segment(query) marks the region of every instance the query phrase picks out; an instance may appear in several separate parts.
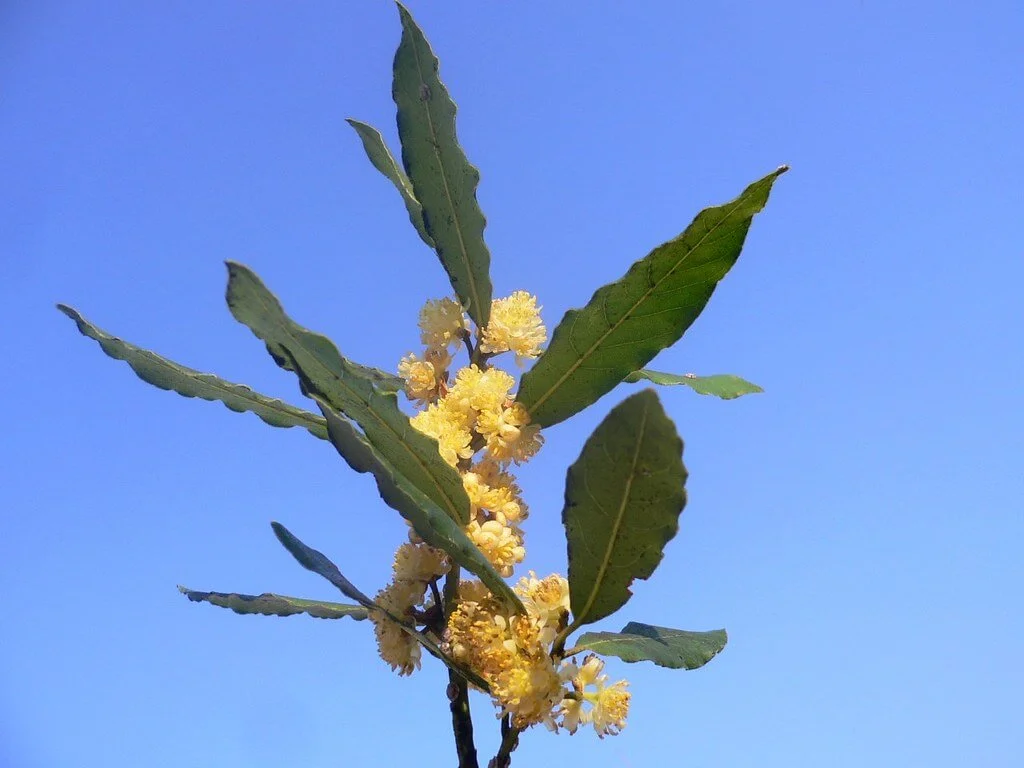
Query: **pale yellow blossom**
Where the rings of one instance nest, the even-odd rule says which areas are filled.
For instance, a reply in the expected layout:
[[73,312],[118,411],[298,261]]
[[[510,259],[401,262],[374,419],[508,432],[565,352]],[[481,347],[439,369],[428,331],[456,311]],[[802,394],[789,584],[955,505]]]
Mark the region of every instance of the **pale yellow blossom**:
[[625,725],[629,707],[630,695],[625,689],[628,684],[624,679],[610,686],[602,688],[597,694],[597,698],[592,711],[592,723],[599,736],[618,734]]
[[[629,708],[630,694],[625,690],[628,684],[624,679],[608,686],[607,676],[602,674],[604,663],[600,658],[589,654],[571,682],[575,692],[573,697],[564,699],[561,703],[561,724],[573,734],[580,723],[591,723],[601,739],[606,735],[617,735],[625,726]],[[589,704],[589,710],[583,711],[583,704]],[[590,691],[591,686],[596,690]]]
[[464,582],[460,588],[460,601],[450,618],[445,636],[445,645],[455,657],[475,671],[488,682],[495,702],[502,712],[511,716],[514,725],[523,728],[543,722],[552,728],[563,711],[562,705],[568,694],[565,685],[577,675],[577,667],[571,662],[563,662],[556,667],[549,652],[555,629],[565,616],[548,604],[561,602],[551,595],[560,590],[558,575],[542,579],[525,580],[515,589],[522,598],[531,595],[538,599],[524,600],[527,615],[510,615],[506,606],[500,602],[478,582]]
[[547,339],[547,331],[541,320],[536,297],[525,291],[517,291],[508,298],[493,300],[489,320],[481,341],[481,351],[494,354],[509,351],[514,352],[518,361],[539,356],[542,346]]
[[[540,580],[532,570],[528,577],[522,577],[514,589],[520,598],[529,615],[536,617],[547,627],[555,630],[560,629],[570,610],[570,600],[568,582],[564,577],[554,574]],[[546,643],[548,644],[553,640],[553,635]]]
[[506,372],[493,368],[482,370],[476,364],[460,369],[444,398],[446,407],[462,415],[469,426],[475,425],[479,412],[490,409],[500,409],[508,399],[509,392],[514,384],[514,379]]
[[504,463],[511,461],[520,464],[530,459],[539,450],[544,441],[538,425],[530,424],[529,412],[519,402],[514,402],[509,407],[494,411],[490,410],[481,413],[477,420],[477,431],[485,437],[488,453],[494,460]]
[[[368,614],[373,626],[381,658],[402,676],[409,675],[420,667],[421,652],[418,642],[387,616],[383,611],[373,610]],[[375,595],[375,603],[398,618],[408,617],[411,607],[422,599],[425,584],[400,581],[394,581]]]
[[511,577],[515,565],[523,561],[525,557],[522,534],[518,528],[504,525],[496,520],[482,521],[472,520],[466,529],[469,538],[484,554],[497,571],[504,577]]
[[439,452],[446,462],[454,467],[463,459],[469,459],[473,454],[473,450],[470,446],[472,435],[461,414],[446,407],[443,400],[438,403],[434,403],[410,419],[411,425],[418,431],[438,440]]
[[421,342],[429,349],[443,349],[460,342],[465,332],[465,322],[463,313],[459,304],[451,299],[428,300],[421,310],[419,317],[419,325],[421,332]]
[[416,354],[410,353],[401,359],[398,366],[398,373],[405,382],[405,392],[410,400],[419,404],[424,405],[436,399],[439,393],[439,372],[435,367],[433,363],[419,358]]
[[492,694],[500,701],[503,711],[511,716],[513,727],[524,728],[542,722],[547,719],[553,709],[559,705],[563,697],[563,682],[549,657],[542,656],[538,658],[526,658],[525,662],[513,666],[499,675],[492,683]]
[[473,465],[471,470],[463,474],[464,486],[469,497],[474,516],[481,511],[504,525],[516,524],[525,520],[528,515],[528,508],[521,496],[521,490],[513,477],[502,469],[496,462],[486,460]]
[[448,569],[447,555],[441,550],[422,544],[405,543],[401,545],[395,553],[393,570],[396,581],[420,582],[426,583],[446,573]]
[[573,698],[566,698],[561,701],[560,710],[561,719],[557,723],[568,730],[570,734],[575,734],[578,728],[581,723],[588,723],[590,720],[590,711],[584,711],[582,706],[583,702],[581,699]]

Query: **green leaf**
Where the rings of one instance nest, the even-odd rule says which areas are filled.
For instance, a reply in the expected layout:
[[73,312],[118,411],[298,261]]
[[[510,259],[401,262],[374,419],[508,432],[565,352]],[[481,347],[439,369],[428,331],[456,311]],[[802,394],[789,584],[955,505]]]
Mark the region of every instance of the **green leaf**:
[[372,164],[381,173],[394,185],[401,195],[411,222],[423,241],[433,249],[434,244],[425,227],[423,219],[423,210],[413,191],[411,183],[405,173],[398,165],[387,146],[380,132],[368,124],[350,118],[346,121],[355,129]]
[[440,647],[429,637],[416,629],[414,625],[372,601],[343,576],[337,566],[320,552],[307,546],[280,523],[271,522],[274,532],[280,542],[303,567],[325,578],[349,598],[355,600],[369,611],[378,611],[418,641],[429,652],[444,663],[451,669],[484,690],[488,690],[488,684],[472,671],[463,668],[443,653]]
[[300,409],[282,401],[258,393],[246,386],[229,382],[218,377],[191,369],[113,336],[93,325],[74,309],[59,303],[57,308],[73,320],[83,335],[96,341],[104,352],[112,358],[125,361],[142,380],[161,389],[173,391],[186,397],[196,397],[210,401],[219,401],[235,412],[251,412],[270,425],[280,427],[303,427],[315,436],[327,440],[325,421],[319,415]]
[[229,281],[226,300],[233,315],[267,345],[268,351],[281,366],[298,374],[305,394],[317,396],[356,422],[363,430],[368,440],[383,458],[453,519],[464,525],[469,523],[470,506],[460,475],[439,454],[436,440],[415,430],[399,407],[394,392],[381,392],[365,371],[343,357],[328,338],[299,326],[286,315],[280,303],[253,272],[243,265],[228,261]]
[[727,642],[727,634],[724,629],[702,632],[691,632],[631,622],[620,633],[604,632],[585,633],[579,637],[575,646],[577,650],[590,650],[603,655],[612,655],[630,663],[641,661],[651,661],[662,667],[693,670],[703,666],[722,650]]
[[375,478],[382,499],[412,524],[415,531],[427,544],[445,551],[455,562],[479,577],[488,588],[519,614],[525,611],[518,597],[459,526],[424,494],[391,466],[368,442],[349,421],[321,402],[321,409],[326,419],[330,439],[350,467],[360,473],[370,472]]
[[358,621],[366,619],[368,615],[367,609],[358,605],[351,605],[325,601],[310,600],[266,593],[257,596],[234,593],[206,592],[198,591],[179,586],[178,590],[193,602],[206,602],[219,607],[228,608],[239,614],[254,614],[279,616],[283,617],[304,613],[316,618],[333,619],[348,617]]
[[[281,543],[303,567],[321,576],[327,580],[347,597],[354,600],[368,610],[382,610],[370,598],[363,593],[342,575],[336,565],[320,552],[307,546],[296,537],[284,526],[273,521],[271,525],[276,536]],[[395,622],[404,625],[408,623],[396,618]]]
[[633,265],[622,279],[599,288],[584,309],[568,311],[555,329],[547,350],[523,377],[517,397],[530,412],[534,422],[548,427],[582,410],[619,384],[629,374],[643,368],[658,352],[676,342],[700,314],[718,284],[738,258],[753,216],[764,208],[774,181],[787,169],[783,167],[749,186],[736,200],[721,206],[704,209],[680,236],[660,246]]
[[483,328],[489,320],[492,292],[489,274],[490,255],[483,237],[486,220],[475,197],[480,173],[470,164],[458,142],[455,128],[456,106],[438,75],[438,61],[423,34],[405,7],[398,3],[403,33],[394,61],[393,74],[393,97],[397,107],[398,132],[402,147],[402,160],[416,198],[422,206],[424,226],[458,297],[478,327]]
[[760,393],[764,391],[761,387],[734,375],[728,374],[719,374],[707,376],[697,376],[693,374],[680,375],[655,371],[647,369],[643,369],[627,375],[623,381],[627,383],[634,383],[644,380],[660,385],[684,385],[701,395],[713,395],[725,400],[734,399],[746,394]]
[[678,531],[678,518],[685,504],[684,484],[687,474],[681,458],[683,445],[672,422],[663,411],[655,391],[648,389],[632,395],[613,409],[586,442],[580,457],[568,470],[562,519],[566,529],[568,549],[568,575],[573,628],[602,619],[620,609],[632,594],[629,587],[635,578],[648,579],[662,558],[663,547]]

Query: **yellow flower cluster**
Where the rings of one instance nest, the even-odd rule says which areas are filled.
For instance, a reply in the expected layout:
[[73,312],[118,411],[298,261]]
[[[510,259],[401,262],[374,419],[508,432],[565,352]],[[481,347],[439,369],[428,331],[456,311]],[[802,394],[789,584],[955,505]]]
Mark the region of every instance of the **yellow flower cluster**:
[[393,567],[394,579],[377,594],[374,601],[384,611],[371,611],[369,617],[373,624],[380,654],[383,660],[401,675],[408,675],[419,668],[421,652],[418,642],[387,616],[384,610],[401,619],[411,620],[413,608],[423,602],[427,584],[448,571],[447,556],[441,551],[422,543],[417,544],[407,543],[400,546],[395,555]]
[[[535,297],[521,290],[492,303],[489,325],[481,331],[471,363],[450,375],[454,347],[464,342],[473,351],[462,307],[450,298],[425,303],[419,317],[423,355],[409,354],[397,366],[407,395],[419,411],[410,421],[415,429],[437,440],[440,456],[459,471],[472,509],[466,534],[501,575],[509,578],[525,556],[522,524],[529,512],[510,468],[529,460],[544,443],[538,426],[530,423],[529,413],[510,393],[516,381],[507,372],[486,365],[491,355],[514,352],[517,362],[538,356],[547,336]],[[616,733],[624,726],[629,700],[625,680],[608,687],[599,658],[589,656],[582,667],[553,656],[552,643],[568,623],[569,597],[567,580],[556,574],[540,580],[532,572],[514,587],[526,610],[526,615],[514,615],[479,581],[462,581],[455,606],[448,606],[448,620],[439,639],[445,652],[486,681],[496,706],[520,729],[541,723],[575,733],[581,723],[592,723],[600,736]],[[395,555],[395,580],[376,596],[379,604],[399,616],[412,617],[414,607],[423,603],[426,585],[448,569],[442,554],[422,543],[412,530],[409,544],[403,544]],[[420,649],[411,637],[377,611],[372,617],[382,657],[402,675],[419,667]],[[425,625],[431,612],[437,621],[441,616],[432,605],[418,615]]]
[[542,722],[553,722],[566,695],[565,685],[575,674],[575,664],[563,663],[557,667],[550,654],[550,644],[568,617],[568,583],[556,574],[539,581],[532,574],[530,579],[521,579],[515,590],[528,610],[526,615],[510,615],[505,607],[479,582],[462,582],[458,606],[449,619],[444,645],[455,659],[478,673],[490,685],[492,697],[503,713],[510,715],[516,728],[523,728]]
[[483,333],[481,347],[482,351],[488,353],[515,352],[517,363],[526,358],[537,358],[547,338],[546,329],[541,320],[536,297],[525,291],[517,291],[507,298],[495,300],[492,304],[489,322]]
[[[630,694],[624,690],[629,683],[620,680],[611,686],[607,685],[607,676],[601,674],[603,670],[603,661],[595,655],[588,655],[572,682],[573,694],[561,702],[562,718],[561,724],[574,734],[581,723],[591,723],[599,736],[618,734],[625,725],[625,720],[628,713]],[[582,708],[585,703],[589,705],[588,709]],[[592,691],[587,691],[591,687],[596,689]]]
[[466,333],[465,319],[460,305],[452,299],[429,300],[422,309],[419,316],[419,325],[421,333],[421,342],[428,350],[435,349],[447,349],[454,344],[459,344]]
[[429,300],[421,310],[419,317],[420,337],[425,349],[423,356],[411,353],[402,358],[398,367],[399,374],[406,382],[405,390],[410,399],[422,406],[434,401],[439,396],[452,360],[451,347],[460,343],[467,335],[464,316],[461,308],[453,299]]
[[461,461],[470,459],[481,447],[485,447],[491,460],[507,464],[510,460],[520,464],[533,456],[543,443],[538,426],[529,424],[529,415],[521,405],[511,399],[509,393],[515,381],[509,374],[499,369],[491,368],[484,370],[474,364],[460,370],[451,386],[440,384],[445,393],[410,420],[415,429],[438,440],[440,453],[451,466],[459,466]]

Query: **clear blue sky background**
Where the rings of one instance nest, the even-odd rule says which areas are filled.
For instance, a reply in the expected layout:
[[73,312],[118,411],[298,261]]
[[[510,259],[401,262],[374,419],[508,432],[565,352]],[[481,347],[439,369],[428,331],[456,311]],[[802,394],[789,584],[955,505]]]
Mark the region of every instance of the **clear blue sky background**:
[[[609,662],[612,675],[629,677],[634,697],[629,727],[617,739],[529,733],[515,764],[530,767],[585,759],[590,766],[1019,766],[1024,760],[1020,694],[1024,687],[1022,414],[1021,221],[1024,8],[1017,2],[411,3],[442,59],[442,73],[460,105],[460,137],[484,176],[480,189],[498,296],[523,287],[540,295],[548,327],[709,205],[723,202],[782,162],[793,166],[752,228],[745,253],[684,340],[655,361],[661,370],[740,373],[767,392],[728,403],[673,389],[660,393],[685,438],[691,500],[662,566],[607,629],[631,619],[691,629],[729,628],[731,641],[724,654],[696,673]],[[297,387],[223,306],[226,257],[256,268],[300,323],[331,334],[353,359],[390,368],[417,343],[415,315],[422,300],[448,292],[444,274],[409,226],[397,195],[368,164],[344,116],[376,123],[395,142],[389,69],[400,26],[390,3],[69,3],[9,0],[0,10],[0,293],[4,418],[0,586],[4,600],[0,665],[0,766],[20,767],[453,765],[442,672],[431,664],[412,680],[395,678],[376,657],[369,624],[246,617],[184,600],[174,586],[336,598],[330,586],[292,563],[267,526],[275,518],[333,557],[365,591],[381,586],[404,525],[324,442],[140,384],[125,365],[106,358],[52,307],[66,301],[104,328],[188,364],[299,402]],[[594,425],[631,389],[624,385],[573,422],[551,429],[542,456],[522,474],[533,513],[528,525],[529,565],[542,573],[566,568],[559,518],[564,472]],[[481,754],[493,753],[497,727],[483,698],[475,700]]]

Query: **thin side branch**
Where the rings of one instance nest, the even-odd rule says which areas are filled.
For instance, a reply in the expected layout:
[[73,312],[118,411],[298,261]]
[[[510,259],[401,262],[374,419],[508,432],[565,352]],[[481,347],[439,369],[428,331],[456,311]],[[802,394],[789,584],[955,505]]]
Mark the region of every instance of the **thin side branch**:
[[506,714],[501,723],[502,741],[497,753],[488,764],[488,768],[509,768],[511,764],[511,754],[518,747],[521,730],[512,726],[509,718]]

